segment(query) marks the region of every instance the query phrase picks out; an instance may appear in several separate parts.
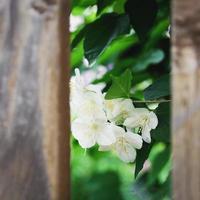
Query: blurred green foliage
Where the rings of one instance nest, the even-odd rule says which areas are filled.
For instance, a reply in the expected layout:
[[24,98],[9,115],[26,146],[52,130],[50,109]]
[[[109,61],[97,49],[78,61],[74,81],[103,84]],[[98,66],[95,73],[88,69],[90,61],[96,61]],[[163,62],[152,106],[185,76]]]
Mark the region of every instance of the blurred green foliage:
[[[74,68],[79,68],[83,73],[92,72],[97,73],[92,83],[105,83],[104,91],[107,92],[106,98],[110,99],[120,97],[131,98],[135,101],[163,101],[170,99],[170,66],[169,49],[170,41],[168,36],[170,2],[165,0],[73,0],[71,7],[71,58],[72,74]],[[135,107],[147,107],[150,109],[154,109],[158,117],[159,123],[158,127],[152,131],[152,136],[153,140],[151,144],[144,144],[143,148],[137,151],[137,156],[135,164],[126,164],[121,161],[111,152],[98,152],[96,147],[85,151],[79,147],[78,143],[73,138],[71,144],[72,149],[71,158],[72,194],[72,200],[166,200],[171,199],[171,178],[170,174],[171,170],[170,118],[170,103],[167,101],[163,103],[135,103]],[[106,71],[102,74],[98,71],[102,65]]]

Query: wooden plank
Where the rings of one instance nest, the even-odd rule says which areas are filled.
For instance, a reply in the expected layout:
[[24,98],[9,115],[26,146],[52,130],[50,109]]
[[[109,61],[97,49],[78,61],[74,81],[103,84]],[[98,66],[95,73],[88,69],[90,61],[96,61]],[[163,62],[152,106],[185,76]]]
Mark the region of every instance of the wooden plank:
[[5,200],[65,200],[70,199],[69,158],[69,110],[68,99],[69,91],[68,87],[69,73],[69,54],[68,43],[69,45],[68,21],[69,5],[67,0],[1,0],[0,7],[0,111],[0,199]]
[[173,179],[174,199],[179,200],[200,200],[200,161],[199,157],[200,153],[200,25],[199,27],[200,19],[200,1],[196,0],[173,0],[172,7],[172,20],[173,24],[172,33],[172,76],[173,104],[172,108],[173,114],[172,126],[173,136]]

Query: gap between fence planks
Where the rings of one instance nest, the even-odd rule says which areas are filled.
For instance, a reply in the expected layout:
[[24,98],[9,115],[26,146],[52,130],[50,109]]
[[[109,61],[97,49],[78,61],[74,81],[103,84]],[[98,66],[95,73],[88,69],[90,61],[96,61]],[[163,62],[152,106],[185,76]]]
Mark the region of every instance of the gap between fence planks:
[[69,90],[68,86],[69,76],[69,34],[68,30],[69,10],[69,0],[1,0],[0,7],[0,105],[0,199],[5,200],[70,200],[69,149]]
[[172,7],[172,81],[173,99],[172,108],[173,114],[172,125],[173,155],[173,199],[178,200],[200,200],[200,0],[173,0]]

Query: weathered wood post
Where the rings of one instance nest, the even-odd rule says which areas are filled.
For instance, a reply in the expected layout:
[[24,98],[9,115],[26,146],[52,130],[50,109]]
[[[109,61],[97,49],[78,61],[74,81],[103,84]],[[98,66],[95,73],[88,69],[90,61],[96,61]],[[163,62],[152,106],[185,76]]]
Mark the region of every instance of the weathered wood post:
[[173,178],[174,200],[200,200],[200,1],[196,0],[173,0],[172,7],[172,21],[173,25],[172,32],[172,75],[173,105],[173,118],[172,122],[173,126]]
[[69,200],[69,133],[68,78],[69,72],[68,67],[69,54],[68,45],[69,41],[68,24],[68,19],[69,7],[68,0],[1,0],[0,5],[0,200]]

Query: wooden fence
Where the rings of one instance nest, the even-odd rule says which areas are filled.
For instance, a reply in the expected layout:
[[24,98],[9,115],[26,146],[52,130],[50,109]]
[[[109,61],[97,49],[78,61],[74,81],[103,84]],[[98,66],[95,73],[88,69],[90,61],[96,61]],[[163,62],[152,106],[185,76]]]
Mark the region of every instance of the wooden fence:
[[[67,29],[68,25],[69,2],[65,0],[1,0],[0,5],[0,119],[0,200],[70,200],[69,149],[69,107],[67,103],[69,95],[68,83],[69,77],[69,34]],[[172,5],[172,82],[173,100],[172,107],[173,115],[172,119],[173,143],[173,200],[200,200],[200,162],[199,158],[200,152],[200,72],[199,68],[200,62],[200,0],[173,0]]]
[[68,97],[69,93],[68,86],[68,81],[69,69],[68,64],[69,57],[68,46],[69,34],[67,29],[68,23],[69,3],[65,0],[1,0],[0,3],[0,108],[0,200],[48,200],[46,199],[58,200],[70,199],[69,184],[69,118]]
[[173,0],[171,5],[172,9],[172,76],[173,104],[172,108],[173,114],[172,124],[173,156],[173,164],[174,200],[200,200],[200,129],[199,131],[200,125],[200,1],[196,0]]

